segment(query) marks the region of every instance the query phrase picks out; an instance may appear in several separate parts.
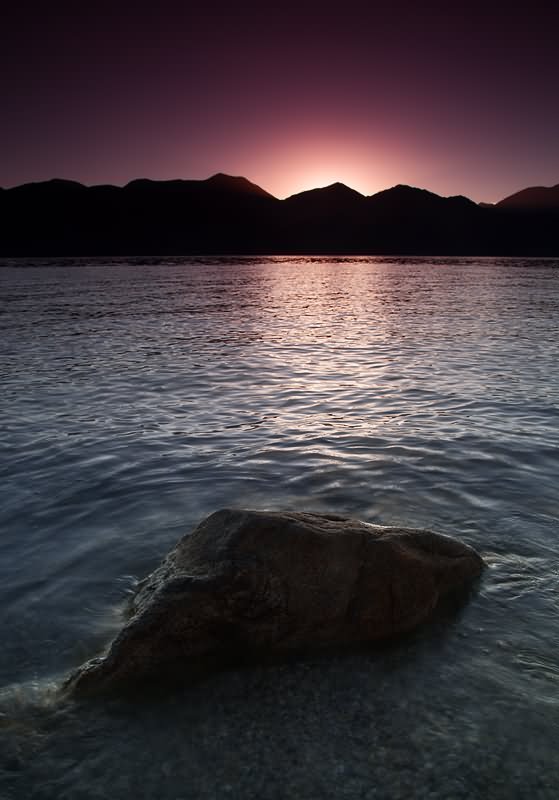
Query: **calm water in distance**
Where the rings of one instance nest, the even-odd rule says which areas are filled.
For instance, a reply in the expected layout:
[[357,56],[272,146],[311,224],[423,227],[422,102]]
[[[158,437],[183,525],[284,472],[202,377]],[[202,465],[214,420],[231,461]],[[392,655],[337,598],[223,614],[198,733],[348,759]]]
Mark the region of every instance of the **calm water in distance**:
[[[505,259],[273,258],[0,261],[1,395],[0,532],[0,738],[0,797],[18,798],[244,798],[557,798],[559,794],[559,261]],[[120,625],[119,608],[136,581],[152,569],[179,537],[210,512],[227,505],[347,513],[373,523],[429,527],[461,538],[481,550],[489,565],[473,598],[460,614],[390,647],[228,673],[145,702],[74,706],[58,701],[54,691],[65,672],[100,650]]]

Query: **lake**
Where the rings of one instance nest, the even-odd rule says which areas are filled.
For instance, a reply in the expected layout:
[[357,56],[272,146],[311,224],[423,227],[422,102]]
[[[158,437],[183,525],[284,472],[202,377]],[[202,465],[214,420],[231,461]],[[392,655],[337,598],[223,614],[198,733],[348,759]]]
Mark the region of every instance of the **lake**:
[[[1,357],[0,586],[2,657],[0,661],[0,797],[15,800],[249,798],[554,798],[559,795],[559,260],[281,257],[205,258],[0,260]],[[120,609],[137,581],[154,567],[178,539],[212,511],[229,506],[342,513],[374,523],[426,527],[458,537],[477,548],[489,564],[477,589],[460,613],[387,646],[230,671],[135,702],[99,700],[80,706],[59,700],[55,690],[69,670],[101,650],[120,625]]]

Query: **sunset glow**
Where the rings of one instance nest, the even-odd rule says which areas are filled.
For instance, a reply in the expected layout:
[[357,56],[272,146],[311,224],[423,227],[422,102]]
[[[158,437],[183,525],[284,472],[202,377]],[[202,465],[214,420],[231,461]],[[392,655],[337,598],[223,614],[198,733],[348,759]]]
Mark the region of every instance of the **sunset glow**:
[[370,194],[384,187],[381,182],[375,181],[371,170],[367,170],[365,163],[353,163],[342,157],[336,157],[334,153],[332,157],[320,156],[308,158],[302,157],[286,163],[284,168],[280,170],[277,175],[270,174],[270,183],[277,187],[276,191],[278,197],[282,198],[295,193],[327,186],[339,181],[363,194]]
[[89,183],[124,184],[135,178],[205,178],[217,172],[244,175],[278,197],[340,180],[366,195],[399,183],[424,187],[443,195],[464,194],[475,200],[495,201],[525,186],[555,184],[559,179],[557,79],[559,59],[555,38],[559,23],[558,9],[541,14],[511,6],[506,11],[470,3],[467,14],[445,3],[419,4],[397,2],[389,7],[357,1],[342,9],[312,3],[251,6],[216,2],[204,4],[164,3],[161,8],[118,5],[105,14],[99,5],[35,9],[32,17],[23,6],[3,20],[1,153],[0,187],[58,177]]

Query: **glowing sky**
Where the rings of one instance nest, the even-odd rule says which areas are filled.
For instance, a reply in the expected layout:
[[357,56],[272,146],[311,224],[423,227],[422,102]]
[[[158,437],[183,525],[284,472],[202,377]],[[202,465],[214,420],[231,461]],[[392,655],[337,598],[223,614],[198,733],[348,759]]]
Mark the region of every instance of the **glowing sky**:
[[339,180],[368,195],[400,182],[423,187],[444,195],[462,193],[476,200],[494,201],[528,185],[559,183],[559,12],[534,2],[520,9],[511,5],[399,2],[278,3],[162,2],[144,8],[127,2],[107,4],[22,3],[2,19],[0,159],[0,186],[57,177],[92,183],[125,183],[134,178],[205,178],[218,171],[247,177],[279,197]]

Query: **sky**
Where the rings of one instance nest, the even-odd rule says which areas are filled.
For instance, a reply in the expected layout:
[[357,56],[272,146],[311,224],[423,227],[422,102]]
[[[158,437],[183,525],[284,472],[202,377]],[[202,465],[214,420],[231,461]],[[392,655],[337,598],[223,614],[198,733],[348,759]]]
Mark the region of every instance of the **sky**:
[[204,179],[217,172],[245,176],[278,197],[340,181],[368,195],[400,183],[423,187],[442,195],[463,194],[476,201],[494,202],[526,186],[559,184],[559,7],[546,9],[538,0],[529,4],[370,2],[235,3],[231,2],[88,3],[22,2],[3,19],[0,61],[0,187],[59,177],[90,184],[109,183],[121,185],[137,177]]

